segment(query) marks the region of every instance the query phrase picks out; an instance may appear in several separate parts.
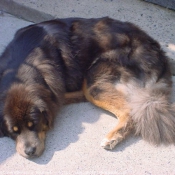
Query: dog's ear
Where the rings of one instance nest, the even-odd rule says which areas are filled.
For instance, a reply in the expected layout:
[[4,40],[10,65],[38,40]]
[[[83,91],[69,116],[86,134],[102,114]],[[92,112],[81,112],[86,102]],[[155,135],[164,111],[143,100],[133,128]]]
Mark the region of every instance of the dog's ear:
[[7,133],[7,127],[3,118],[0,116],[0,137],[4,137],[7,136],[8,131]]

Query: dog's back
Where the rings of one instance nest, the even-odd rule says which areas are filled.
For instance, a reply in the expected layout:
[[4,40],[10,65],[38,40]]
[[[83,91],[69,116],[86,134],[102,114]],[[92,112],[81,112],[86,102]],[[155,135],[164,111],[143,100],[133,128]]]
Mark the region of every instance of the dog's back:
[[[71,41],[75,51],[77,51],[76,58],[81,64],[86,81],[86,85],[84,89],[87,99],[96,105],[110,111],[116,115],[120,115],[120,110],[124,110],[123,108],[117,110],[117,100],[124,98],[125,102],[130,110],[129,119],[137,134],[141,134],[144,139],[154,144],[165,143],[163,144],[175,143],[175,110],[173,105],[171,105],[170,99],[172,88],[171,74],[168,59],[158,43],[143,31],[131,23],[118,21],[108,18],[104,18],[100,19],[80,19],[74,22],[71,27],[72,33]],[[116,97],[116,101],[110,100],[115,97],[117,93],[122,93],[121,98]],[[109,144],[109,135],[107,143]],[[114,113],[113,108],[116,108]],[[125,125],[127,126],[127,121]]]

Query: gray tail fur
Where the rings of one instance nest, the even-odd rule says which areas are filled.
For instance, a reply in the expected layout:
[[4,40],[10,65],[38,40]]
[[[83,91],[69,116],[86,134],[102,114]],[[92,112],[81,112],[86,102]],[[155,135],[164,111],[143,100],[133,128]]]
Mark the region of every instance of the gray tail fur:
[[133,122],[134,122],[135,130],[136,134],[138,134],[142,136],[145,140],[151,143],[156,145],[163,144],[170,144],[175,143],[175,105],[170,103],[169,99],[169,95],[171,91],[170,87],[169,89],[165,84],[158,84],[158,86],[154,84],[154,87],[144,88],[139,88],[134,90],[138,90],[137,91],[136,95],[131,95],[131,104],[132,110],[131,114]]

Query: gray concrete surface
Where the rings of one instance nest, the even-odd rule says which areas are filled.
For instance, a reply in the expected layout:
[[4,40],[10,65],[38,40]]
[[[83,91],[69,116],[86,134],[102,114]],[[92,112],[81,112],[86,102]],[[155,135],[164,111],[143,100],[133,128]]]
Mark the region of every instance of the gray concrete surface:
[[[31,160],[26,159],[17,154],[15,150],[15,144],[10,138],[0,138],[0,175],[21,174],[19,175],[38,174],[45,175],[49,174],[54,175],[61,174],[94,174],[103,175],[101,174],[120,175],[175,175],[175,146],[162,147],[156,147],[148,144],[139,137],[130,137],[119,145],[112,151],[106,151],[100,147],[100,142],[111,127],[115,126],[117,120],[108,113],[88,103],[81,103],[63,107],[56,119],[54,129],[48,133],[46,143],[46,149],[42,156]],[[94,0],[76,1],[60,0],[54,1],[26,1],[14,0],[22,3],[25,2],[25,5],[32,5],[30,7],[47,12],[49,14],[53,15],[57,13],[57,17],[71,17],[75,16],[88,17],[110,16],[117,19],[134,22],[140,26],[152,36],[159,41],[169,56],[173,59],[175,56],[175,12],[150,4],[140,1],[135,0],[101,1]],[[0,19],[0,53],[12,38],[16,30],[30,23],[1,12]],[[175,94],[172,99],[175,101]],[[42,7],[38,4],[42,2]]]
[[145,0],[145,1],[160,5],[165,7],[171,9],[175,10],[175,0],[165,0],[167,1],[163,0]]

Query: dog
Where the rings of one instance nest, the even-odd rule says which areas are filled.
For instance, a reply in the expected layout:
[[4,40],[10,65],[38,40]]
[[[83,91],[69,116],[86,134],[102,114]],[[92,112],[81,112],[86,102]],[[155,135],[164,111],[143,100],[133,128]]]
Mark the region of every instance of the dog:
[[167,57],[157,41],[152,38],[137,26],[129,22],[123,22],[107,17],[102,18],[90,19],[77,18],[57,19],[28,26],[18,30],[13,39],[3,52],[0,58],[0,137],[8,136],[16,141],[16,151],[24,157],[29,158],[40,156],[43,152],[45,148],[45,142],[46,132],[53,127],[54,119],[62,105],[76,102],[87,101],[114,114],[118,119],[116,126],[105,137],[101,142],[101,146],[106,149],[112,149],[130,134],[141,135],[143,139],[155,145],[175,143],[175,110],[174,105],[171,101],[172,81],[169,61]]

